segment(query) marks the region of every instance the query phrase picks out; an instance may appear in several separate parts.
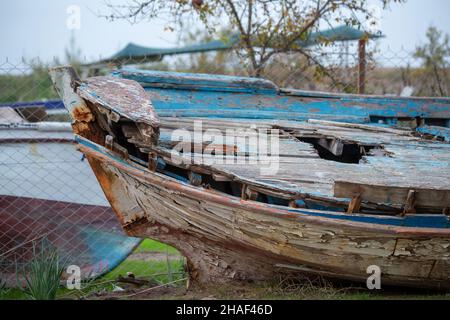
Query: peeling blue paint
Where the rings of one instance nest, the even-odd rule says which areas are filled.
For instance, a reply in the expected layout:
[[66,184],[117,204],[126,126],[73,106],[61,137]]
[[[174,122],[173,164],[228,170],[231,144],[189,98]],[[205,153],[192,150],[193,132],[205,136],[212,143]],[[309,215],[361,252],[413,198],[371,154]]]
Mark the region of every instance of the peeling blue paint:
[[[450,217],[442,215],[425,214],[417,215],[407,215],[404,217],[384,216],[376,215],[366,215],[356,214],[348,215],[344,213],[334,212],[308,211],[301,209],[295,209],[287,207],[282,208],[288,213],[293,213],[301,215],[306,215],[341,220],[381,225],[398,226],[424,228],[435,228],[444,229],[450,227]],[[104,148],[90,141],[79,136],[76,136],[75,139],[78,143],[84,146],[102,154],[122,164],[144,172],[146,171],[127,162],[122,159],[111,154]],[[179,183],[186,183],[183,178]]]
[[450,98],[411,98],[347,95],[319,93],[283,89],[277,90],[275,86],[266,80],[212,75],[201,75],[165,72],[127,70],[116,72],[115,76],[134,80],[140,82],[146,89],[155,108],[160,116],[263,119],[293,120],[302,121],[313,118],[354,123],[368,123],[371,119],[387,119],[384,124],[395,124],[397,118],[416,118],[450,119]]
[[144,87],[171,88],[189,90],[195,90],[200,87],[204,91],[235,92],[270,94],[277,94],[279,90],[276,85],[266,79],[231,76],[206,74],[196,73],[186,73],[146,70],[141,70],[125,69],[119,71],[113,72],[112,76],[133,80],[138,82]]
[[[412,98],[348,95],[284,89],[279,89],[268,80],[251,78],[215,75],[133,70],[122,70],[114,73],[114,76],[135,80],[141,83],[149,94],[152,103],[160,117],[196,117],[246,119],[259,120],[284,120],[305,121],[309,119],[319,119],[352,123],[374,123],[378,125],[395,125],[398,118],[442,119],[450,127],[450,98]],[[64,107],[61,101],[53,100],[49,101],[4,104],[0,107],[8,107],[44,106],[49,109],[59,109]],[[425,133],[433,133],[427,129],[423,129]],[[448,140],[448,132],[442,136]]]
[[424,134],[429,134],[434,136],[443,138],[445,141],[450,142],[450,129],[448,128],[432,126],[424,126],[417,128],[417,132]]

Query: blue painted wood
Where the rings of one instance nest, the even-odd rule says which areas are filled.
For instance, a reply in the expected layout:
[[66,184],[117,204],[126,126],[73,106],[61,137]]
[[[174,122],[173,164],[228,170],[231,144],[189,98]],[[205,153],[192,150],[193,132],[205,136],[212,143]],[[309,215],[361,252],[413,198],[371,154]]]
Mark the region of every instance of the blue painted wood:
[[355,123],[368,123],[372,119],[386,119],[387,124],[395,123],[396,118],[421,118],[450,119],[450,98],[398,98],[374,96],[343,95],[305,92],[285,89],[277,90],[266,82],[249,78],[241,78],[212,75],[199,75],[165,72],[136,71],[118,71],[115,76],[132,79],[141,83],[149,94],[153,104],[159,116],[231,118],[242,119],[270,119],[303,121],[309,119],[322,119]]
[[162,158],[158,157],[157,162],[157,170],[160,170],[161,171],[165,169],[166,165],[166,163]]
[[445,141],[450,142],[450,128],[431,126],[424,126],[417,128],[417,131],[424,134],[427,134],[443,138]]
[[310,209],[324,211],[339,212],[343,213],[347,211],[342,208],[321,205],[313,202],[300,200],[296,200],[296,202],[298,207],[302,207],[306,205],[306,208]]
[[62,101],[60,100],[48,100],[46,101],[40,101],[20,102],[14,102],[2,104],[0,104],[0,108],[5,107],[9,107],[14,109],[18,108],[31,107],[38,107],[43,106],[47,109],[64,109],[64,105]]
[[165,170],[164,169],[163,173],[168,176],[180,181],[180,182],[187,183],[185,184],[189,183],[189,180],[181,176],[169,171]]
[[289,211],[312,216],[316,216],[334,219],[374,224],[385,225],[411,227],[426,228],[450,228],[450,221],[449,217],[442,215],[408,215],[404,217],[369,215],[350,215],[343,213],[342,214],[330,212],[331,213],[319,212],[312,212],[310,211],[306,212],[300,209],[288,209]]
[[[155,71],[125,71],[116,72],[114,76],[132,79],[140,82],[144,85],[159,116],[164,117],[198,117],[264,120],[272,119],[305,121],[312,118],[353,123],[367,123],[372,121],[378,124],[378,120],[382,119],[385,125],[391,125],[396,123],[396,119],[402,117],[413,117],[446,119],[450,124],[450,98],[404,98],[349,95],[282,89],[278,90],[270,81],[258,79],[212,75],[187,74]],[[21,102],[0,105],[0,107],[9,107],[44,106],[48,109],[59,109],[64,107],[60,100],[50,100],[48,101]]]
[[[421,215],[407,215],[403,217],[382,216],[376,215],[364,215],[358,214],[348,215],[344,213],[325,211],[315,211],[300,209],[295,209],[287,207],[282,208],[287,212],[302,215],[316,216],[339,220],[346,220],[350,221],[381,225],[399,226],[423,228],[450,228],[450,217],[442,215]],[[115,161],[119,162],[124,165],[129,166],[142,171],[146,171],[144,169],[133,165],[114,155],[109,152],[103,147],[79,136],[75,136],[75,140],[80,144],[97,152],[101,153]],[[183,177],[175,175],[173,176],[182,183],[187,184],[187,180]]]
[[196,73],[185,73],[145,70],[140,70],[127,69],[115,72],[114,71],[113,76],[124,78],[136,81],[145,87],[168,88],[191,90],[195,90],[200,87],[205,91],[236,92],[256,93],[275,94],[278,92],[277,86],[268,80],[257,78],[239,77],[233,76],[215,75]]
[[399,103],[411,101],[415,101],[419,103],[434,103],[445,102],[449,100],[449,98],[443,97],[406,97],[394,96],[372,95],[364,95],[354,94],[338,93],[315,91],[310,91],[295,89],[286,89],[282,88],[279,92],[289,95],[303,97],[318,98],[347,99],[365,101],[376,101],[380,100],[384,101],[388,101],[392,103]]
[[370,117],[374,116],[391,117],[450,118],[450,101],[426,105],[409,101],[401,103],[394,103],[388,100],[367,101],[347,99],[314,99],[283,95],[270,95],[221,92],[169,90],[165,89],[146,88],[149,93],[153,104],[161,116],[216,117],[259,119],[271,119],[302,120],[314,118],[362,123],[369,122]]

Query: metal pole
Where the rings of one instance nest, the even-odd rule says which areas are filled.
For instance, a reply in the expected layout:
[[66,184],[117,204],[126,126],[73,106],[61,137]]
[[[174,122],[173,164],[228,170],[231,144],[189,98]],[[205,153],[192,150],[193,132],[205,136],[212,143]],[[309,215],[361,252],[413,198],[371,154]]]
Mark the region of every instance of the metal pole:
[[358,93],[360,94],[364,94],[365,92],[366,70],[366,46],[367,40],[365,39],[361,39],[359,40],[358,53],[359,60],[358,69]]

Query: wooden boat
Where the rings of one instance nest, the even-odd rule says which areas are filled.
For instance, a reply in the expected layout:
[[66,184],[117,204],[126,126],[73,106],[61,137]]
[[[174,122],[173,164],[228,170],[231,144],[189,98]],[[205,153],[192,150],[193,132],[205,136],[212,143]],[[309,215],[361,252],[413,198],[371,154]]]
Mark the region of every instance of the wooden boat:
[[[448,125],[450,117],[450,99],[435,99],[347,96],[279,89],[269,81],[257,79],[144,71],[120,71],[108,77],[94,77],[81,82],[70,67],[62,67],[50,70],[55,87],[72,117],[79,150],[85,154],[106,196],[124,229],[129,235],[153,238],[176,247],[187,257],[190,277],[201,282],[222,282],[246,279],[257,280],[269,279],[284,273],[306,273],[365,282],[369,275],[367,269],[373,265],[380,267],[382,284],[450,289],[450,158],[449,129],[441,125]],[[278,153],[261,159],[262,151],[253,143],[242,142],[242,135],[249,139],[260,132],[268,133],[266,137],[279,139]],[[235,129],[230,142],[194,137],[199,128],[204,135]],[[264,172],[259,168],[268,164],[278,164],[276,172]],[[194,140],[187,142],[179,137],[187,133]],[[233,163],[239,155],[248,161]]]
[[[22,275],[22,267],[27,265],[33,257],[33,245],[39,246],[44,240],[57,248],[62,260],[66,263],[80,266],[83,278],[95,277],[111,270],[121,263],[141,241],[140,239],[127,237],[122,230],[87,163],[76,149],[70,123],[48,122],[29,123],[11,108],[0,108],[0,283],[4,282],[9,286],[16,286],[18,277]],[[28,109],[22,105],[23,111]]]

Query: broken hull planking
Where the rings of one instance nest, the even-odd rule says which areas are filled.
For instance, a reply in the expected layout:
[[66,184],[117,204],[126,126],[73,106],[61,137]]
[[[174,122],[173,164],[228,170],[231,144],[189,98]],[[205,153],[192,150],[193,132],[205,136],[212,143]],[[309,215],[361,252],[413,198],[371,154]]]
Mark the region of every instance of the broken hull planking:
[[[213,281],[219,282],[240,279],[263,279],[272,278],[281,272],[301,271],[362,281],[367,279],[367,266],[378,265],[382,270],[384,283],[436,288],[449,288],[449,248],[450,234],[447,217],[438,217],[439,223],[428,215],[384,218],[380,216],[341,215],[328,211],[297,209],[251,201],[234,196],[190,185],[155,172],[153,164],[148,167],[131,162],[126,151],[106,134],[112,130],[103,117],[93,117],[100,111],[108,116],[108,123],[134,121],[143,136],[143,118],[136,122],[128,111],[134,110],[135,105],[129,103],[130,96],[142,94],[142,90],[134,84],[127,89],[123,86],[125,99],[119,99],[123,106],[104,103],[77,79],[70,79],[67,68],[52,69],[52,78],[73,118],[74,131],[87,139],[79,138],[80,150],[85,153],[96,176],[124,229],[131,235],[146,236],[176,246],[188,259],[191,278],[204,282]],[[186,103],[186,96],[192,97],[190,91],[173,90],[184,97],[185,107],[195,102],[190,100]],[[431,110],[431,117],[448,117],[439,110]],[[224,105],[223,97],[228,93],[221,89],[220,102],[213,104]],[[103,143],[118,153],[111,152],[102,147]],[[103,79],[90,79],[92,84]],[[115,99],[122,95],[114,91]],[[194,104],[199,107],[201,99]],[[438,101],[447,104],[448,100]],[[411,114],[409,107],[405,112]],[[159,134],[157,130],[149,132]],[[239,93],[241,98],[246,93]]]
[[79,147],[87,156],[100,184],[128,235],[153,238],[175,246],[189,259],[191,277],[202,282],[216,281],[221,282],[239,279],[267,279],[284,272],[310,272],[316,274],[365,282],[368,275],[366,271],[368,266],[377,265],[382,269],[382,283],[388,284],[435,288],[450,288],[450,228],[420,228],[380,225],[327,218],[307,214],[308,210],[301,210],[264,204],[204,190],[145,169],[116,157],[100,146],[84,140]]

